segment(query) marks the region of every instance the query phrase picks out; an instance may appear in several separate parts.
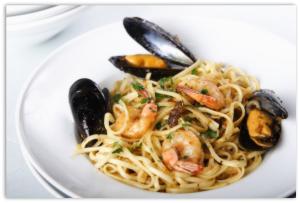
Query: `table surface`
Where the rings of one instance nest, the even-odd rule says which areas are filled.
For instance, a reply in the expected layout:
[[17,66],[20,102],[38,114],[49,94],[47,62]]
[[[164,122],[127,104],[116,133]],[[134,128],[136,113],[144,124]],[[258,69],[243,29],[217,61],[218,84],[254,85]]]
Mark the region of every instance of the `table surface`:
[[[53,196],[45,189],[42,186],[32,174],[26,164],[21,152],[16,132],[15,117],[16,103],[22,87],[36,66],[48,55],[54,50],[71,39],[81,34],[90,30],[119,20],[126,16],[140,16],[146,18],[155,15],[155,13],[163,13],[167,6],[155,7],[147,7],[147,9],[141,9],[141,6],[108,6],[89,6],[82,14],[79,19],[55,37],[41,44],[26,47],[7,42],[6,47],[6,144],[6,197],[11,198],[52,198]],[[223,5],[190,5],[203,19],[216,18],[228,19],[245,22],[271,32],[287,40],[294,45],[296,44],[296,6],[290,5],[282,5],[278,6],[272,5],[259,5],[261,6],[249,5],[244,6],[238,5],[225,6]],[[168,5],[168,9],[178,9],[179,5],[174,6]]]

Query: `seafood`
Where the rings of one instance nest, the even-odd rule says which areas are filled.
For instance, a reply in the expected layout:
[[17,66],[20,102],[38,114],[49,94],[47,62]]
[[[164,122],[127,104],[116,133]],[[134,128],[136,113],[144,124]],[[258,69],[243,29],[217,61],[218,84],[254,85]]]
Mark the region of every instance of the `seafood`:
[[182,66],[188,66],[194,63],[196,60],[194,56],[184,45],[179,42],[178,38],[173,36],[157,25],[144,19],[136,17],[130,18],[126,17],[123,21],[124,26],[128,34],[134,39],[142,46],[153,54],[174,64]]
[[177,39],[155,24],[140,18],[124,18],[124,26],[129,35],[148,50],[152,54],[142,54],[113,56],[108,60],[123,72],[130,73],[122,80],[116,81],[111,93],[106,88],[102,89],[89,79],[82,79],[75,82],[70,89],[69,99],[75,122],[82,139],[86,138],[76,149],[77,153],[85,154],[98,171],[121,182],[150,191],[177,193],[195,192],[218,188],[240,180],[260,165],[263,159],[264,151],[273,147],[279,140],[281,128],[281,120],[287,118],[287,112],[273,92],[268,90],[261,90],[251,93],[253,88],[258,89],[260,85],[257,79],[232,66],[208,61],[200,60],[195,63],[195,58]]
[[163,148],[162,157],[164,162],[168,169],[182,172],[190,174],[195,175],[202,171],[203,167],[204,153],[202,149],[201,143],[199,139],[195,134],[190,131],[178,130],[174,134],[170,139],[165,140],[163,144]]
[[241,128],[241,133],[239,137],[239,141],[242,147],[249,150],[266,150],[271,148],[276,145],[280,137],[281,131],[281,120],[287,118],[288,114],[286,110],[282,105],[282,101],[277,97],[273,91],[264,89],[255,92],[250,96],[246,105],[246,115]]
[[75,123],[76,127],[79,132],[81,139],[83,139],[93,134],[105,133],[106,131],[104,127],[103,121],[105,113],[111,110],[110,103],[110,96],[109,92],[107,88],[102,89],[98,87],[96,83],[89,79],[84,78],[78,80],[74,82],[70,88],[69,93],[69,102]]
[[[129,138],[132,138],[137,139],[142,137],[148,129],[152,126],[155,121],[155,120],[157,113],[157,105],[153,103],[146,103],[141,111],[133,107],[129,106],[128,107],[129,118],[126,124],[126,129],[122,132],[122,136]],[[126,117],[124,111],[121,111],[117,108],[114,109],[114,113],[116,116],[116,121],[113,126],[113,129],[120,129],[123,124],[125,121]]]
[[146,49],[154,55],[147,55],[143,54],[122,56],[114,56],[109,59],[110,62],[122,71],[130,73],[139,77],[144,77],[148,72],[152,72],[152,79],[157,80],[163,77],[172,76],[180,72],[183,68],[175,68],[170,65],[184,66],[183,67],[189,66],[194,63],[196,59],[192,53],[184,46],[179,42],[178,38],[173,36],[154,23],[148,21],[137,17],[131,18],[125,18],[123,21],[124,26],[128,34],[141,45]]
[[217,86],[213,83],[207,80],[196,79],[192,79],[187,83],[183,82],[179,83],[176,88],[178,92],[182,92],[201,104],[206,106],[212,109],[217,110],[221,109],[225,104],[224,96]]
[[174,75],[180,72],[183,69],[174,68],[170,68],[168,64],[163,60],[158,57],[151,55],[133,55],[127,56],[129,55],[125,56],[114,56],[109,59],[109,61],[122,71],[132,74],[136,76],[144,78],[145,77],[147,73],[151,73],[151,78],[154,80],[158,80],[163,77],[173,76]]
[[168,123],[170,127],[173,127],[177,125],[178,123],[178,119],[182,116],[185,111],[184,106],[182,101],[178,102],[177,102],[175,106],[170,113],[168,120]]
[[156,56],[149,54],[138,54],[134,55],[130,55],[124,56],[124,60],[130,65],[133,67],[140,68],[155,68],[160,69],[167,68],[168,66],[167,62]]

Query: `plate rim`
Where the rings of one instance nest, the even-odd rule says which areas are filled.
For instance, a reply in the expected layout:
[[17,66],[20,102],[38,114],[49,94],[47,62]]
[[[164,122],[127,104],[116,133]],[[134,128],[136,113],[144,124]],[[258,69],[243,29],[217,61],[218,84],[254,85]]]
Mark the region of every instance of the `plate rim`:
[[39,173],[34,167],[30,161],[28,157],[29,157],[28,153],[26,151],[23,146],[20,147],[21,151],[26,164],[30,171],[33,175],[44,188],[52,195],[56,198],[66,198],[59,193],[63,193],[57,188],[54,188],[54,186],[51,186],[44,177],[40,174]]

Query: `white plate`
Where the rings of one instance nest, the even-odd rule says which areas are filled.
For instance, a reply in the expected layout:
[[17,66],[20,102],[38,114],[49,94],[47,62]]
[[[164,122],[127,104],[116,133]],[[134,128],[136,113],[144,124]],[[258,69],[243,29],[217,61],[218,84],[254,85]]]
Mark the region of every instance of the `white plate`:
[[22,15],[30,13],[39,11],[52,7],[52,5],[7,5],[6,8],[6,16],[13,16]]
[[30,162],[29,157],[28,159],[28,155],[26,151],[21,145],[21,151],[22,149],[23,156],[27,165],[31,172],[34,176],[45,189],[51,194],[55,197],[58,198],[64,198],[69,197],[63,193],[56,188],[50,183],[40,174],[39,173]]
[[[17,111],[17,125],[20,139],[29,155],[30,161],[43,177],[66,194],[72,197],[105,197],[120,198],[129,197],[134,198],[141,197],[145,198],[170,197],[182,198],[209,197],[213,198],[264,197],[284,197],[290,194],[295,190],[296,176],[296,57],[296,49],[286,41],[271,34],[241,23],[221,20],[205,20],[178,16],[173,18],[148,19],[157,23],[173,34],[178,34],[185,45],[199,58],[229,63],[242,68],[259,79],[263,88],[273,89],[283,99],[289,113],[289,118],[282,122],[282,137],[275,150],[270,151],[265,157],[261,166],[251,174],[236,183],[219,189],[203,192],[184,194],[170,194],[150,192],[128,186],[98,172],[94,168],[84,156],[72,157],[76,143],[73,128],[73,121],[68,102],[68,89],[74,81],[80,78],[86,77],[98,82],[104,86],[111,87],[114,81],[123,77],[123,73],[112,66],[107,59],[113,55],[141,53],[146,51],[129,37],[120,22],[100,28],[85,34],[64,45],[53,53],[40,65],[27,84],[22,94]],[[168,23],[175,20],[177,23]]]

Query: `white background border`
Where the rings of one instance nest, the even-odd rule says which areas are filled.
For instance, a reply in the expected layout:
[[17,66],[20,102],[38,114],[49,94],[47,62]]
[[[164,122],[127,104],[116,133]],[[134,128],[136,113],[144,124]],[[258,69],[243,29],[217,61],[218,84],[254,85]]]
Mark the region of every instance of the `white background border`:
[[[1,78],[0,99],[1,97],[0,113],[3,122],[0,122],[0,130],[1,128],[3,133],[1,139],[3,150],[3,154],[1,157],[3,165],[3,169],[0,176],[2,179],[2,184],[0,184],[1,191],[2,191],[0,199],[2,201],[8,201],[5,196],[5,13],[4,15],[5,8],[5,4],[71,4],[104,4],[102,3],[111,4],[123,4],[127,3],[134,4],[247,4],[294,4],[299,6],[299,0],[289,0],[285,1],[281,0],[264,0],[263,2],[258,0],[250,0],[246,1],[242,0],[233,0],[229,1],[223,0],[214,1],[202,0],[190,0],[186,1],[182,0],[136,0],[132,1],[124,0],[125,1],[119,0],[120,1],[114,0],[85,0],[60,0],[62,1],[34,0],[27,1],[25,0],[1,0],[0,4],[2,8],[1,11],[0,20],[2,25],[1,36],[1,42],[2,47],[0,55],[0,59],[3,65],[0,71]],[[198,202],[201,201],[219,202],[219,200],[226,201],[241,201],[239,200],[222,199],[212,200],[163,200],[167,202],[182,201]],[[154,201],[152,200],[136,200],[125,199],[121,200],[105,200],[106,201],[121,202],[144,201]],[[254,201],[263,202],[275,201],[270,199],[257,199]],[[298,100],[299,92],[299,84],[297,81],[297,105],[299,102],[299,98]],[[297,156],[298,158],[297,167],[299,170],[299,150],[297,150]],[[294,201],[291,199],[283,199],[279,201]],[[299,19],[299,15],[297,15],[297,29],[298,27]],[[248,200],[242,200],[247,202],[249,201],[253,202],[253,198]],[[297,183],[299,183],[299,173],[297,176]],[[104,201],[104,198],[100,200],[92,200],[95,201]],[[46,200],[52,202],[57,200]],[[297,60],[299,55],[297,50]],[[297,76],[299,76],[299,71],[297,71]],[[299,43],[297,39],[297,48]],[[300,138],[298,141],[298,146],[300,146],[299,143]],[[10,202],[17,200],[9,200]],[[299,124],[299,119],[296,123]],[[297,119],[298,117],[298,110],[297,112]],[[278,164],[280,168],[280,163],[278,163]],[[25,201],[31,201],[30,199]],[[297,36],[298,38],[298,31]]]

